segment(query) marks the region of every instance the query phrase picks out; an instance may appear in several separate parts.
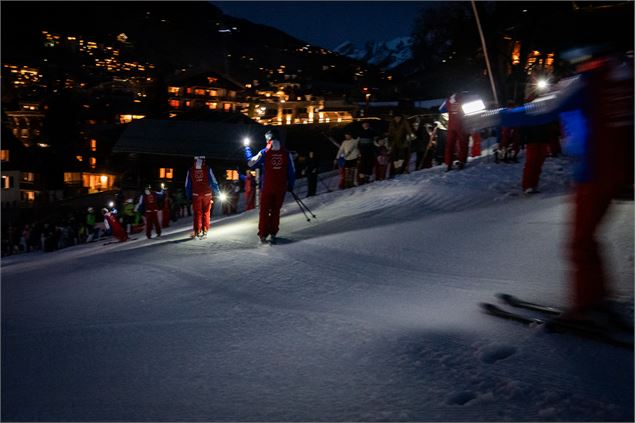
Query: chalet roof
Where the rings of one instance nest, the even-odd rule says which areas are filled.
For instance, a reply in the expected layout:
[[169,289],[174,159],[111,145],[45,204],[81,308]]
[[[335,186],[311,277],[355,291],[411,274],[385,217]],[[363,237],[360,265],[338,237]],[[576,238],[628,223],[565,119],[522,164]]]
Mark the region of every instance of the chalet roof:
[[264,146],[264,137],[267,127],[255,123],[249,124],[226,123],[221,122],[186,121],[172,119],[166,120],[142,119],[131,123],[122,134],[113,148],[113,153],[130,153],[192,157],[198,155],[204,155],[209,159],[233,161],[243,159],[243,139],[248,136],[252,141],[252,145]]

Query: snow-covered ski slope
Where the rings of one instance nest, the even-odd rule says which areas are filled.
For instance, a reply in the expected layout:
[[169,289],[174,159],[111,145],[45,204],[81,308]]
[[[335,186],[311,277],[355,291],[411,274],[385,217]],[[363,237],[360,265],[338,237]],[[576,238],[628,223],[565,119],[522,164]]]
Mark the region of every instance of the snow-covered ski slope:
[[[347,190],[325,193],[325,186],[335,187],[335,178],[323,178],[318,196],[303,200],[317,216],[308,223],[290,194],[283,208],[279,245],[261,245],[256,235],[256,210],[228,218],[214,218],[207,240],[189,240],[189,219],[182,219],[158,240],[139,239],[123,244],[91,244],[45,254],[29,254],[2,259],[2,420],[39,421],[633,421],[633,352],[564,334],[551,334],[486,315],[479,310],[478,302],[493,301],[496,292],[508,292],[533,302],[566,305],[566,245],[569,217],[569,162],[563,158],[546,160],[541,181],[542,193],[524,197],[519,187],[523,164],[494,164],[490,156],[471,162],[464,170],[445,173],[438,167]],[[602,243],[616,297],[625,312],[633,315],[633,202],[616,202],[602,229]]]

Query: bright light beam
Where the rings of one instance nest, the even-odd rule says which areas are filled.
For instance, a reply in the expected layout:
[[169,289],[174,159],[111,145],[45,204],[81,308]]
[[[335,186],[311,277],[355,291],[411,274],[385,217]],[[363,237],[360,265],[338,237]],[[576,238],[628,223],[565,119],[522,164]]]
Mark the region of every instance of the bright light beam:
[[462,109],[466,116],[467,115],[472,114],[481,111],[485,110],[485,106],[482,100],[479,99],[474,101],[468,102],[462,105]]

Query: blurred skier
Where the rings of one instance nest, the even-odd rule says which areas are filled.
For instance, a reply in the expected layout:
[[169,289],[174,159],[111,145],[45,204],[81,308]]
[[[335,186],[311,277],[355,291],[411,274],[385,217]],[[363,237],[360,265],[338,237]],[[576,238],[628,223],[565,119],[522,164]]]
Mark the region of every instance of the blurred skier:
[[601,54],[597,49],[588,48],[570,55],[571,63],[577,63],[577,75],[560,82],[555,93],[517,108],[484,113],[473,118],[481,128],[497,123],[510,127],[540,125],[560,120],[562,129],[565,153],[577,159],[574,175],[575,187],[572,225],[568,249],[573,270],[570,278],[570,309],[560,318],[578,322],[608,318],[614,321],[619,319],[606,303],[609,295],[597,240],[596,232],[613,199],[617,197],[627,188],[633,189],[633,66],[632,55],[626,59],[613,54]]
[[270,236],[271,242],[275,242],[277,234],[279,230],[280,210],[284,201],[286,191],[293,192],[295,181],[295,169],[292,157],[277,138],[274,132],[270,129],[265,135],[267,145],[254,156],[249,146],[245,144],[245,154],[249,169],[261,168],[260,181],[261,186],[260,195],[260,204],[258,234],[261,242],[265,242],[267,237]]
[[192,202],[194,219],[193,220],[193,231],[191,235],[192,238],[197,237],[200,239],[206,238],[210,225],[210,215],[214,196],[218,196],[220,191],[218,183],[210,167],[206,164],[204,156],[196,156],[191,167],[187,172],[185,185],[186,195]]

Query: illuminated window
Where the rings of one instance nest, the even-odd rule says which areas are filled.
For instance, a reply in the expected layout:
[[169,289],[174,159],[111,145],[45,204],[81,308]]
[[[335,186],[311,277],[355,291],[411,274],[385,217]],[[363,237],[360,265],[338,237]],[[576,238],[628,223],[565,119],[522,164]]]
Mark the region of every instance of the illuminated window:
[[22,174],[22,180],[25,182],[35,182],[35,174],[32,172],[25,172],[23,173]]
[[186,91],[187,94],[191,94],[192,92],[192,88],[187,88]]
[[180,106],[180,101],[178,100],[170,100],[169,103],[170,107],[175,108],[179,108]]
[[13,181],[13,177],[9,176],[2,176],[2,188],[6,190],[10,189],[14,186]]
[[145,118],[145,115],[120,115],[120,122],[121,124],[130,123],[131,121]]
[[180,91],[180,88],[178,87],[168,87],[168,93],[176,95],[179,95]]
[[35,199],[36,193],[33,191],[21,191],[21,197],[23,201],[31,202],[35,201]]
[[81,183],[82,179],[82,176],[80,172],[64,172],[64,183],[69,184]]
[[159,178],[164,179],[172,179],[173,177],[173,168],[160,168],[159,171]]
[[226,169],[226,180],[231,181],[235,181],[239,180],[239,175],[237,170],[232,169],[228,169],[227,171]]
[[97,151],[97,143],[96,139],[91,139],[90,144],[91,151]]
[[186,107],[191,107],[191,103],[192,105],[191,101],[186,101],[185,104]]
[[76,158],[77,161],[82,162],[83,160],[83,156],[79,155],[77,155]]
[[218,105],[218,103],[214,102],[208,102],[206,103],[209,109],[217,109]]
[[513,48],[512,55],[512,65],[516,65],[520,63],[520,55],[521,45],[520,41],[516,41]]
[[218,79],[213,77],[208,77],[207,79],[209,84],[213,84],[217,83]]
[[209,90],[208,92],[210,97],[214,97],[218,96],[218,91],[216,90]]
[[9,161],[9,150],[0,150],[0,161],[4,162]]
[[206,92],[204,89],[195,89],[194,92],[195,96],[196,95],[204,96]]
[[223,104],[223,109],[226,111],[230,111],[231,109],[231,105],[230,103],[227,103]]
[[95,168],[96,166],[96,158],[94,157],[90,157],[89,160],[89,164],[91,168]]

